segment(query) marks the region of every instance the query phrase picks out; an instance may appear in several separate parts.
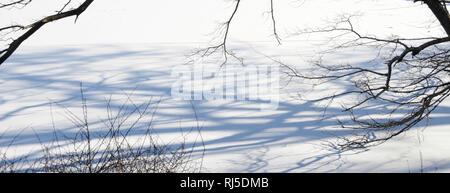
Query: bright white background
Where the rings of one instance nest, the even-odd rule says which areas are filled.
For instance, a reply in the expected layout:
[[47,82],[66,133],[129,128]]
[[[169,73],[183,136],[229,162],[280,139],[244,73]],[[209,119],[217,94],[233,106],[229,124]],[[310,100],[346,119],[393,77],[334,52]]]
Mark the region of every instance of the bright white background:
[[[73,17],[52,23],[46,26],[26,42],[27,45],[82,44],[100,43],[104,44],[117,43],[184,42],[208,42],[216,36],[212,35],[219,25],[227,20],[233,8],[235,2],[231,0],[96,0],[79,19],[75,26]],[[318,27],[342,14],[359,14],[363,16],[354,20],[360,30],[375,34],[399,35],[403,37],[414,36],[432,32],[436,34],[436,30],[430,31],[438,26],[426,6],[404,0],[339,0],[335,1],[325,0],[275,0],[275,16],[277,20],[278,30],[283,39],[289,40],[288,36],[300,29],[311,27]],[[243,0],[232,26],[230,37],[242,41],[272,41],[271,31],[272,25],[268,12],[270,8],[270,0]],[[0,25],[15,23],[26,24],[40,18],[61,8],[66,0],[39,0],[32,2],[29,6],[21,10],[13,9],[0,12]]]
[[[233,8],[234,1],[228,0],[95,0],[91,7],[81,15],[77,23],[71,18],[48,24],[29,39],[22,46],[0,69],[0,125],[13,135],[23,128],[32,128],[41,133],[48,131],[51,120],[49,109],[49,100],[59,102],[73,109],[79,109],[79,82],[83,82],[93,121],[104,115],[105,97],[121,97],[125,93],[135,92],[138,102],[149,96],[163,96],[164,101],[158,110],[155,129],[164,137],[178,136],[180,127],[188,127],[194,125],[191,105],[186,102],[171,101],[168,94],[174,80],[170,75],[173,68],[186,63],[185,55],[214,38],[213,33],[221,23],[227,20]],[[195,103],[201,123],[207,150],[204,164],[206,172],[404,172],[419,172],[422,166],[427,172],[446,171],[450,168],[448,138],[450,137],[447,107],[439,108],[427,130],[417,129],[366,152],[341,154],[324,150],[320,145],[333,138],[320,130],[337,124],[335,120],[316,121],[321,115],[320,109],[302,103],[290,97],[301,87],[296,86],[291,90],[281,91],[280,109],[273,111],[259,111],[259,104],[240,102],[201,102]],[[284,44],[279,47],[271,35],[272,25],[268,15],[270,0],[243,0],[230,31],[230,43],[244,43],[230,49],[241,48],[238,53],[248,61],[257,64],[271,64],[260,52],[292,64],[301,65],[316,48],[309,45],[315,37],[291,37],[299,29],[319,27],[344,13],[361,14],[355,21],[355,27],[364,33],[384,36],[419,37],[426,35],[440,36],[444,34],[425,5],[403,0],[275,0],[275,11],[278,29]],[[61,0],[36,0],[24,9],[13,9],[0,12],[0,25],[13,24],[27,24],[59,9],[67,1]],[[33,148],[39,146],[32,131],[26,129],[19,141],[20,147]],[[362,53],[349,53],[352,57],[341,57],[343,61],[362,61],[368,59]],[[58,128],[65,128],[71,125],[63,118],[57,120]],[[336,89],[343,85],[333,84],[329,88]]]

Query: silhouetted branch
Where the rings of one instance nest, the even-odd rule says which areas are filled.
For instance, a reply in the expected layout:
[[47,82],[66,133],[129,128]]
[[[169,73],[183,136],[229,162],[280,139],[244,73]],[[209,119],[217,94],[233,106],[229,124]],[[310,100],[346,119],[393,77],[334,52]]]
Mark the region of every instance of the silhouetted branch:
[[18,5],[23,6],[25,6],[31,2],[33,0],[14,0],[16,1],[12,1],[8,3],[0,3],[0,9],[3,8],[11,7],[14,6]]
[[219,31],[223,30],[224,31],[222,36],[221,41],[218,45],[207,47],[207,48],[196,51],[193,55],[198,55],[199,53],[201,57],[204,57],[209,56],[214,53],[221,50],[223,54],[224,60],[222,64],[223,66],[228,60],[228,56],[231,56],[238,60],[242,62],[242,58],[237,57],[236,55],[227,49],[227,42],[231,25],[231,23],[233,20],[239,8],[239,6],[241,2],[241,0],[236,0],[236,3],[232,13],[228,20],[219,28]]
[[[303,74],[296,71],[290,76],[313,81],[322,84],[337,80],[342,81],[347,81],[354,85],[354,89],[312,100],[312,102],[326,101],[353,96],[357,96],[362,99],[347,107],[342,108],[344,112],[349,112],[351,124],[339,121],[341,127],[365,132],[351,137],[341,137],[341,142],[335,146],[343,149],[362,148],[382,143],[408,130],[430,115],[450,94],[450,51],[449,47],[450,37],[396,38],[389,39],[363,35],[354,28],[349,16],[340,20],[334,25],[322,29],[304,30],[296,35],[315,33],[332,33],[336,34],[332,39],[339,39],[341,43],[333,46],[331,50],[335,51],[347,48],[355,48],[365,46],[374,46],[379,49],[379,53],[387,48],[393,48],[390,52],[382,55],[387,57],[381,65],[360,66],[356,64],[336,65],[325,65],[321,59],[314,63],[321,71],[320,75]],[[369,118],[356,116],[355,111],[360,111],[372,105],[383,105],[385,110],[378,110],[369,114]],[[383,64],[386,68],[380,68]],[[378,133],[376,138],[374,133]]]
[[[0,57],[0,65],[4,63],[15,51],[23,42],[31,36],[43,26],[48,23],[65,18],[73,16],[76,16],[76,20],[91,4],[94,0],[85,0],[78,8],[74,9],[64,12],[59,12],[56,14],[48,16],[38,21],[26,26],[15,25],[6,27],[0,28],[0,31],[11,29],[16,29],[27,30],[26,32],[16,39],[11,42],[6,50],[2,51]],[[27,4],[31,1],[16,1],[15,4]],[[9,3],[2,6],[10,6],[13,4]],[[65,8],[70,1],[63,7],[61,11]]]
[[[228,50],[227,46],[228,38],[232,22],[235,19],[237,11],[238,11],[242,0],[235,0],[236,2],[232,13],[226,22],[221,25],[218,30],[221,41],[216,45],[195,51],[192,55],[199,55],[202,57],[207,57],[213,54],[218,52],[222,52],[224,59],[222,65],[228,62],[228,57],[230,56],[237,60],[241,63],[243,63],[243,58],[239,57],[234,53]],[[272,28],[272,32],[276,40],[279,45],[281,44],[281,39],[278,34],[276,25],[276,21],[274,12],[274,1],[270,0],[270,10],[269,12],[273,26]]]

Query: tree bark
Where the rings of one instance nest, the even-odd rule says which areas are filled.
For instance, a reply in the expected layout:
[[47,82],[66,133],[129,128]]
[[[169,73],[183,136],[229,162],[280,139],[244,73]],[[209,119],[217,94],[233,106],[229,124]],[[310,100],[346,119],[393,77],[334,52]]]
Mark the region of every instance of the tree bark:
[[440,0],[423,0],[424,3],[427,4],[430,9],[439,21],[442,27],[443,27],[447,34],[447,36],[450,36],[450,17],[449,13],[445,7],[445,3],[444,5]]

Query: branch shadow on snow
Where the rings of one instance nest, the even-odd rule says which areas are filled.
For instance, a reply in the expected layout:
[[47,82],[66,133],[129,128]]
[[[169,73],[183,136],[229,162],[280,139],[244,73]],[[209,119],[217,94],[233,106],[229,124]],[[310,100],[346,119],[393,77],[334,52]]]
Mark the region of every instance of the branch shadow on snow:
[[[269,112],[260,111],[257,105],[260,101],[224,101],[219,104],[209,101],[175,101],[170,97],[172,84],[174,80],[171,76],[171,66],[182,65],[185,59],[183,47],[151,46],[140,45],[139,48],[107,45],[101,45],[86,49],[81,47],[48,48],[40,50],[20,51],[9,60],[0,70],[1,75],[0,122],[11,127],[18,121],[25,122],[32,119],[29,124],[38,134],[42,143],[51,143],[54,136],[51,124],[50,108],[51,104],[60,104],[70,109],[80,109],[80,82],[83,83],[84,95],[90,108],[101,113],[94,115],[90,124],[101,129],[103,125],[102,111],[109,97],[126,97],[128,93],[138,102],[153,97],[158,98],[159,105],[153,123],[155,132],[162,136],[176,136],[191,129],[188,125],[195,125],[196,114],[200,125],[207,156],[213,156],[225,153],[239,154],[247,159],[243,164],[240,160],[229,160],[245,172],[255,172],[266,171],[271,160],[276,160],[286,156],[290,160],[296,160],[294,166],[280,166],[276,171],[289,172],[301,171],[314,172],[330,164],[335,164],[334,168],[325,171],[332,172],[345,167],[345,161],[341,159],[344,152],[328,151],[321,146],[320,142],[326,143],[336,136],[344,136],[353,132],[339,127],[335,116],[342,114],[342,108],[327,108],[327,116],[322,117],[322,108],[310,103],[301,103],[281,100],[277,110]],[[35,133],[26,130],[14,141],[14,146],[39,145]],[[448,125],[450,107],[442,106],[435,111],[446,115],[432,119],[429,126]],[[21,128],[10,128],[0,139],[0,148],[6,148]],[[59,132],[67,136],[75,135],[74,127],[64,123],[62,128],[57,126]],[[274,147],[286,151],[286,155],[280,152],[277,156],[266,154]],[[303,144],[312,144],[317,148],[302,150]],[[112,108],[119,108],[122,103],[112,100]],[[137,136],[143,133],[143,128],[137,127],[137,131],[131,134]],[[441,164],[442,168],[450,168],[448,164]],[[186,146],[194,146],[193,142],[187,142]],[[200,155],[201,149],[193,152]],[[133,108],[133,104],[128,104],[129,108]],[[375,109],[368,109],[368,114]],[[33,155],[40,153],[34,150]],[[300,149],[295,148],[300,144]]]

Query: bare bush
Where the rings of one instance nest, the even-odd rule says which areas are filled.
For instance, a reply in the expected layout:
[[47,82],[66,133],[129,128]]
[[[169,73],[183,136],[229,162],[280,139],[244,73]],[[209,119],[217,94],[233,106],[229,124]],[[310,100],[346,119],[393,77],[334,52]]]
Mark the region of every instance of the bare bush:
[[[64,111],[66,116],[73,124],[77,131],[69,136],[62,134],[54,127],[52,143],[44,143],[39,134],[35,132],[36,139],[40,144],[41,150],[38,158],[28,155],[16,157],[8,157],[8,150],[21,135],[16,135],[5,149],[0,152],[0,172],[34,172],[57,173],[162,173],[185,172],[201,172],[201,159],[193,158],[192,153],[198,145],[186,146],[186,135],[182,136],[179,144],[165,144],[153,130],[153,119],[159,103],[151,99],[137,106],[128,95],[127,99],[115,112],[111,106],[111,98],[107,100],[107,105],[106,109],[107,119],[103,121],[105,130],[92,129],[88,119],[88,109],[86,100],[81,89],[82,103],[82,116],[78,116],[66,107],[58,104]],[[200,136],[200,128],[197,128]]]

